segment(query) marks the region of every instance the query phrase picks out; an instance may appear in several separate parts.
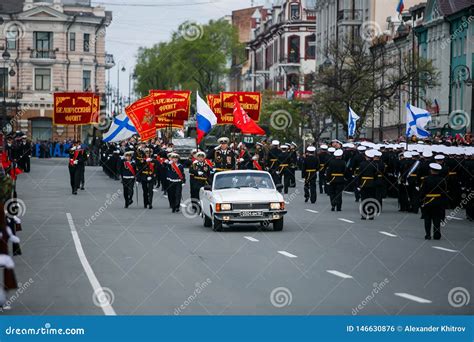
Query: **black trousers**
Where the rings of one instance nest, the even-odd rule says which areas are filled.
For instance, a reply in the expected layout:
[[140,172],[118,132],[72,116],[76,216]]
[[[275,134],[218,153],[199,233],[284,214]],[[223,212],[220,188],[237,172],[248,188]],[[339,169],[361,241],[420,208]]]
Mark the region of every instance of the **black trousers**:
[[326,177],[324,173],[325,172],[321,172],[323,171],[319,172],[319,188],[321,195],[323,192],[327,194],[328,193],[327,188],[326,181]]
[[80,167],[76,165],[77,166],[68,166],[69,170],[70,178],[70,182],[71,188],[73,192],[76,192],[80,185],[81,177],[82,172]]
[[290,188],[292,178],[291,171],[288,167],[284,168],[280,174],[281,178],[282,183],[283,181],[284,189],[284,193],[287,194],[288,192],[289,186]]
[[276,170],[271,170],[270,173],[273,180],[276,186],[279,184],[281,184],[281,175],[277,174]]
[[341,210],[342,206],[342,193],[344,189],[344,183],[334,183],[327,186],[328,190],[328,193],[330,197],[331,206],[334,208],[337,208],[337,210]]
[[361,213],[362,217],[367,218],[374,218],[378,213],[377,209],[381,208],[379,203],[377,206],[377,203],[371,203],[376,201],[376,195],[375,187],[362,187],[360,193],[363,204],[361,208]]
[[420,207],[420,199],[419,190],[416,189],[416,184],[413,182],[409,182],[409,184],[407,188],[409,200],[409,206],[408,210],[417,213]]
[[180,207],[181,200],[182,194],[182,183],[181,181],[179,182],[169,182],[167,189],[169,203],[171,208],[174,209],[179,209]]
[[150,180],[148,180],[145,178],[141,181],[143,193],[144,206],[146,207],[153,204],[153,194],[154,182],[153,178]]
[[134,191],[135,179],[133,178],[129,178],[131,179],[123,179],[122,182],[123,186],[125,203],[126,205],[130,205],[133,199]]
[[304,195],[305,199],[310,199],[311,203],[315,203],[317,199],[317,194],[316,183],[317,177],[315,172],[313,173],[307,174],[304,185]]
[[292,187],[292,188],[296,187],[296,168],[294,167],[292,167],[288,170],[290,170],[290,187]]
[[203,188],[206,184],[206,183],[202,181],[194,180],[190,185],[190,192],[191,198],[195,200],[199,200],[199,193],[202,186]]
[[409,199],[408,194],[408,190],[406,185],[404,184],[399,184],[398,199],[400,210],[401,211],[409,211],[410,209]]
[[440,227],[442,219],[444,218],[445,209],[439,206],[432,206],[423,208],[423,213],[425,232],[426,236],[431,237],[431,231],[433,226],[433,235],[434,239],[440,239],[441,237]]

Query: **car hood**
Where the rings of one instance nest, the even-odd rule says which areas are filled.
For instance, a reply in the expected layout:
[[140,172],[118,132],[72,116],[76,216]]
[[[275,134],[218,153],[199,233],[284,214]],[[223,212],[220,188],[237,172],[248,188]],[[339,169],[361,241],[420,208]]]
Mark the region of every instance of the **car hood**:
[[214,190],[213,193],[215,198],[217,202],[224,203],[248,203],[271,202],[283,202],[284,200],[282,195],[277,191],[273,189],[265,189],[245,188],[240,189],[230,189]]

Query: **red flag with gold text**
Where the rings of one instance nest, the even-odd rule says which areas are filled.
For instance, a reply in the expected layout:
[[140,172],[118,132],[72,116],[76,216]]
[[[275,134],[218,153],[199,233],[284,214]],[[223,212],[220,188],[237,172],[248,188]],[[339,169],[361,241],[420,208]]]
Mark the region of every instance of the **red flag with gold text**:
[[125,108],[126,115],[128,116],[133,123],[142,140],[145,141],[156,137],[156,120],[155,116],[153,100],[150,96],[147,96],[138,100],[129,106]]

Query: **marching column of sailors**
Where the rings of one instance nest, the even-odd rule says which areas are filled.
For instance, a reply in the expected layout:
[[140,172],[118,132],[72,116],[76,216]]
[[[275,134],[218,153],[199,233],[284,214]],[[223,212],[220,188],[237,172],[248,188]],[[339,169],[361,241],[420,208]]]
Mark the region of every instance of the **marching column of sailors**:
[[[261,170],[268,171],[280,191],[287,194],[289,189],[296,186],[296,170],[300,168],[304,186],[304,200],[313,204],[317,202],[318,192],[330,196],[331,211],[342,211],[343,191],[354,192],[355,200],[359,205],[362,220],[372,220],[382,212],[384,197],[398,197],[399,211],[417,213],[421,210],[425,224],[427,240],[431,238],[431,226],[435,226],[433,238],[440,239],[440,222],[445,219],[444,211],[463,205],[469,220],[473,218],[473,197],[474,151],[472,147],[455,147],[440,145],[417,144],[408,146],[404,144],[376,144],[368,142],[344,143],[334,140],[330,145],[308,146],[302,154],[298,154],[296,143],[282,144],[278,140],[257,142],[251,150],[243,143],[236,144],[224,137],[218,140],[219,145],[207,152],[194,150],[189,159],[183,159],[184,165],[180,161],[180,156],[174,152],[173,144],[162,144],[157,141],[148,144],[124,142],[120,144],[105,144],[102,148],[102,165],[106,173],[113,179],[121,178],[124,186],[125,207],[129,207],[132,202],[136,182],[142,183],[144,207],[152,209],[154,188],[161,188],[168,197],[170,207],[173,212],[179,212],[182,195],[182,188],[186,181],[184,164],[189,167],[190,197],[195,209],[198,209],[200,188],[211,184],[215,173],[238,169]],[[80,142],[71,150],[70,166],[72,191],[77,193],[84,171],[71,169],[81,164]]]

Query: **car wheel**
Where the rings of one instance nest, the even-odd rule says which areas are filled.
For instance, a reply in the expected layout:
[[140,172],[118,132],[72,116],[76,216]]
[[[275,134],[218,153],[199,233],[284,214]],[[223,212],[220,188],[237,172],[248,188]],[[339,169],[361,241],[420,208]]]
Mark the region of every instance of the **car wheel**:
[[281,231],[283,230],[284,222],[283,218],[279,218],[281,219],[275,220],[273,222],[273,230],[276,231]]
[[214,218],[213,225],[213,230],[217,232],[218,232],[222,231],[222,227],[223,227],[222,221],[216,218]]
[[203,214],[203,223],[204,227],[211,227],[212,225],[212,221],[207,215]]

